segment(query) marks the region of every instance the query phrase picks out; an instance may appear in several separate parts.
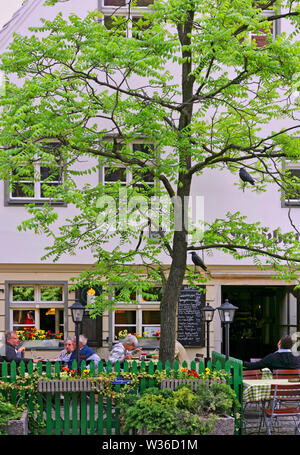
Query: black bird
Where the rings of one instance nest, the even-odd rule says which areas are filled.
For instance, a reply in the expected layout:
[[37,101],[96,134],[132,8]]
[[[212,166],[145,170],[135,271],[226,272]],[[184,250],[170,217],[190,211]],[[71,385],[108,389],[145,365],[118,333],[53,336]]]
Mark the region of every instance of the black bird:
[[239,175],[242,181],[246,183],[247,182],[248,182],[252,185],[256,184],[255,183],[255,182],[251,175],[247,172],[245,168],[240,168],[239,173]]
[[192,253],[192,259],[193,263],[197,266],[200,266],[206,273],[207,269],[207,268],[200,257],[195,253],[197,252],[190,252],[191,255]]

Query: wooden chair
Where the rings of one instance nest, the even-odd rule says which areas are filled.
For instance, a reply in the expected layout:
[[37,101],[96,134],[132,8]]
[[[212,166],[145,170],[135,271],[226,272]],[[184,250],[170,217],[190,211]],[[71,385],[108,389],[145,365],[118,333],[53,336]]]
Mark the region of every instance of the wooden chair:
[[297,406],[291,407],[281,407],[281,402],[286,402],[288,398],[296,402],[300,403],[300,384],[294,385],[276,385],[272,384],[271,388],[270,407],[262,409],[264,421],[266,425],[267,433],[269,435],[271,435],[271,429],[274,423],[278,424],[280,419],[284,419],[288,418],[289,422],[293,421],[293,427],[295,427],[295,434],[297,431],[300,435],[300,410]]
[[275,369],[277,370],[273,370],[273,378],[276,379],[282,379],[299,378],[300,380],[300,369]]
[[262,378],[262,374],[261,370],[243,370],[243,379],[260,379]]

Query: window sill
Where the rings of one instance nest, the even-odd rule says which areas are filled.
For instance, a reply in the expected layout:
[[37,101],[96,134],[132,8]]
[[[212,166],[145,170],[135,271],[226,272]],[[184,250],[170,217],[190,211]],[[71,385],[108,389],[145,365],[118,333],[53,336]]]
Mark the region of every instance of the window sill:
[[282,208],[299,207],[300,207],[300,200],[297,200],[293,201],[282,201]]
[[66,207],[67,205],[68,204],[63,201],[53,201],[49,199],[42,200],[38,199],[27,199],[25,198],[21,200],[8,199],[6,202],[5,206],[14,206],[19,205],[23,206],[27,204],[34,203],[35,205],[39,205],[41,206],[45,204],[46,203],[52,206],[59,206]]

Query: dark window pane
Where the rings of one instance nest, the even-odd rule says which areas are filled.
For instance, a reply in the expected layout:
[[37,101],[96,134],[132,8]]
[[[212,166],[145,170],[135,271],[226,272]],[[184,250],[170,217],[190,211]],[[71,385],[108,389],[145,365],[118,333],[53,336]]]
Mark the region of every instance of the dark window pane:
[[104,6],[125,6],[126,3],[125,0],[104,0]]
[[106,168],[104,170],[104,176],[105,182],[118,182],[116,181],[126,182],[126,169],[121,167],[116,169]]
[[292,189],[291,187],[286,196],[288,198],[286,199],[295,200],[300,200],[300,169],[290,169],[291,177],[291,179],[293,183],[293,187]]
[[141,181],[136,183],[144,183],[142,182],[149,183],[154,183],[154,179],[152,174],[150,172],[146,171],[147,172],[143,172],[140,170],[134,170],[133,173],[134,178],[138,180],[140,180]]
[[158,311],[151,311],[143,310],[142,315],[142,323],[145,324],[160,324],[160,312]]
[[114,30],[116,34],[119,34],[123,36],[126,36],[127,25],[127,21],[126,17],[122,16],[115,16],[111,15],[113,16],[105,16],[104,19],[104,23],[105,27],[109,30]]
[[136,5],[140,7],[148,6],[149,5],[153,4],[153,0],[137,0]]
[[115,313],[115,324],[135,324],[136,322],[136,311],[120,310],[116,310]]
[[13,325],[18,324],[24,324],[29,327],[34,327],[35,325],[35,312],[32,310],[13,310]]
[[133,146],[133,151],[136,152],[136,151],[144,153],[146,155],[152,155],[154,150],[154,145],[152,144],[134,143]]
[[40,197],[44,198],[48,198],[54,196],[56,193],[55,187],[56,189],[59,185],[59,183],[50,183],[50,182],[46,184],[48,185],[41,185]]
[[53,168],[45,167],[41,167],[41,180],[44,181],[48,178],[49,182],[54,181],[59,181],[60,179],[60,173],[59,168]]
[[16,184],[14,184],[12,191],[12,197],[19,198],[34,197],[34,184],[28,183],[24,183],[20,182]]
[[125,288],[119,289],[121,288],[115,287],[115,298],[120,301],[121,301],[129,297],[130,300],[135,301],[136,299],[136,292],[134,291],[130,292],[130,290]]
[[132,36],[138,39],[142,39],[143,35],[141,32],[148,30],[150,27],[151,29],[151,23],[147,20],[141,17],[133,17],[132,20]]
[[162,292],[160,287],[152,287],[146,291],[142,291],[142,300],[145,301],[161,301],[162,296]]

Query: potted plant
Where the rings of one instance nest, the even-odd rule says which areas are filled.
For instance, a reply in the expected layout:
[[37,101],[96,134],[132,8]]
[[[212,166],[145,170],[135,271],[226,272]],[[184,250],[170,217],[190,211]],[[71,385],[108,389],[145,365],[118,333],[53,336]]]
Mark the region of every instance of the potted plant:
[[168,389],[161,390],[157,388],[147,389],[141,396],[135,395],[124,396],[120,402],[120,409],[122,429],[125,433],[135,429],[139,434],[180,435],[230,434],[234,434],[234,419],[230,414],[239,407],[234,391],[226,384],[214,382],[209,385],[205,382],[201,382],[197,387],[196,391],[192,391],[190,387],[186,385],[179,386],[175,391]]

